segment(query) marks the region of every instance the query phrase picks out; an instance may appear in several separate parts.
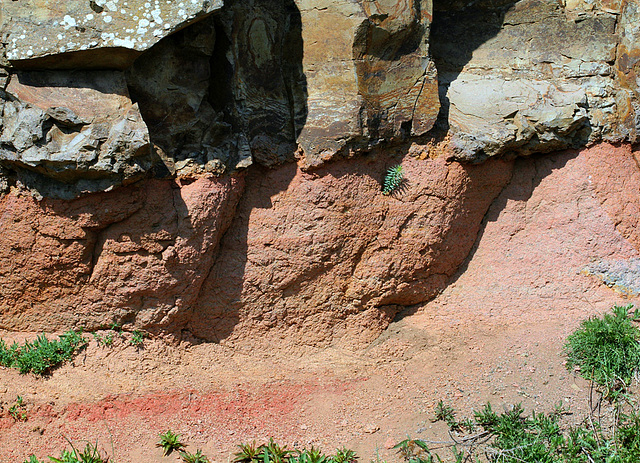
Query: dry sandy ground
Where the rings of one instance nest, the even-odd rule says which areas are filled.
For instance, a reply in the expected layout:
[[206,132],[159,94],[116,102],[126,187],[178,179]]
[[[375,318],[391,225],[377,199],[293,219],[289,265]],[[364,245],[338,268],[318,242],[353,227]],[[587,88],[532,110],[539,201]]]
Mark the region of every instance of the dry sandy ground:
[[[587,405],[588,387],[565,370],[560,347],[581,314],[576,313],[566,324],[518,322],[510,325],[498,317],[490,323],[460,320],[459,315],[443,306],[437,315],[422,312],[397,322],[372,346],[357,353],[330,349],[296,358],[236,353],[217,345],[180,346],[170,347],[160,340],[147,340],[145,348],[138,350],[120,339],[113,348],[98,347],[93,340],[84,353],[46,379],[19,375],[16,371],[2,370],[1,398],[5,409],[0,424],[0,462],[21,462],[31,454],[57,456],[69,439],[77,445],[96,441],[118,462],[146,462],[179,461],[175,458],[162,459],[160,450],[154,447],[158,434],[169,428],[181,434],[191,450],[200,448],[215,461],[228,461],[237,443],[274,438],[291,446],[318,446],[329,451],[343,445],[356,450],[365,462],[378,455],[390,461],[397,460],[390,446],[408,436],[436,440],[448,439],[444,425],[431,422],[434,404],[440,399],[453,405],[462,416],[490,401],[497,410],[522,402],[528,410],[549,410],[559,401],[580,415]],[[23,396],[28,408],[28,421],[15,423],[5,412],[18,394]]]
[[[390,446],[407,436],[435,440],[448,439],[444,425],[432,422],[434,404],[440,399],[454,406],[461,415],[469,415],[489,400],[497,410],[520,402],[528,409],[548,411],[559,402],[573,410],[576,421],[587,407],[588,386],[565,369],[562,348],[567,336],[585,317],[608,310],[613,305],[638,301],[622,297],[584,269],[595,262],[634,263],[640,256],[628,236],[622,236],[591,179],[594,159],[574,154],[521,161],[513,180],[492,206],[472,255],[445,291],[428,304],[403,313],[376,342],[356,350],[341,349],[265,352],[215,344],[172,344],[160,339],[146,339],[144,349],[136,349],[121,338],[110,348],[91,343],[81,355],[45,379],[0,369],[0,401],[4,408],[0,420],[0,462],[22,462],[31,454],[57,456],[69,440],[81,446],[86,441],[96,442],[119,463],[177,461],[177,456],[164,459],[155,444],[158,434],[170,428],[180,434],[191,450],[201,449],[215,461],[228,462],[238,443],[274,438],[291,446],[319,446],[329,452],[342,445],[355,449],[366,463],[377,455],[389,461],[398,460]],[[20,394],[27,404],[27,422],[14,422],[6,411]],[[13,340],[20,336],[1,332],[0,337]]]

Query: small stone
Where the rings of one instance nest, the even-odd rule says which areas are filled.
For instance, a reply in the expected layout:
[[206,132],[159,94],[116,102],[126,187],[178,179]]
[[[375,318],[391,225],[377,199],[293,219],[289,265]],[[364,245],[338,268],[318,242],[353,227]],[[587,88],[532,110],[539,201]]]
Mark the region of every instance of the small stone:
[[380,430],[380,427],[376,425],[372,424],[365,426],[364,431],[365,433],[372,434]]

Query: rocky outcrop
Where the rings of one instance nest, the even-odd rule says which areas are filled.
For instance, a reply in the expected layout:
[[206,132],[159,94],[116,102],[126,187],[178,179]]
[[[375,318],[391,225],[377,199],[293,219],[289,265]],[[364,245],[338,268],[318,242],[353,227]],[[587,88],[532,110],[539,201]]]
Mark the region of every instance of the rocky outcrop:
[[511,177],[511,164],[497,160],[480,166],[468,166],[425,158],[425,153],[418,151],[423,159],[408,157],[403,163],[406,178],[403,189],[394,196],[381,196],[379,182],[389,164],[385,158],[334,163],[309,175],[291,165],[267,172],[255,170],[246,178],[247,188],[234,221],[221,244],[221,250],[202,290],[189,329],[204,339],[240,341],[247,337],[257,344],[262,337],[267,343],[288,342],[320,346],[339,339],[348,344],[367,342],[376,337],[402,306],[416,304],[432,297],[440,291],[471,249],[487,207]]
[[[130,100],[123,74],[117,71],[80,71],[69,74],[57,71],[43,72],[20,71],[12,75],[5,91],[2,134],[0,138],[0,161],[6,167],[16,169],[23,184],[33,186],[38,194],[73,197],[82,192],[106,190],[126,179],[131,181],[144,175],[154,165],[148,131],[136,104]],[[55,178],[61,182],[54,189],[43,177]]]
[[619,130],[626,130],[630,140],[637,141],[640,136],[640,28],[640,7],[636,2],[626,1],[620,3],[620,18],[618,28],[618,33],[620,41],[617,51],[616,68],[618,72],[617,75],[621,88],[618,99],[618,104],[620,108],[621,122]]
[[[505,323],[523,324],[546,333],[545,327],[555,323],[561,326],[571,320],[567,332],[593,312],[610,312],[612,305],[623,306],[640,303],[639,279],[640,244],[631,232],[628,221],[636,222],[640,187],[640,171],[629,146],[615,146],[604,143],[587,149],[516,159],[512,180],[494,202],[487,213],[480,238],[456,277],[438,297],[424,306],[424,313],[442,317],[444,326],[463,324],[493,325],[500,334]],[[606,192],[601,188],[608,184]]]
[[367,147],[385,140],[425,134],[434,124],[439,108],[436,71],[429,55],[429,37],[433,2],[424,0],[403,0],[380,2],[335,2],[331,0],[299,0],[303,26],[304,54],[304,70],[308,83],[308,117],[298,140],[304,152],[304,166],[315,166],[331,158],[339,151]]
[[0,294],[0,327],[15,330],[56,330],[67,327],[94,329],[116,323],[135,321],[142,328],[177,326],[183,323],[211,266],[220,240],[230,223],[243,188],[243,178],[201,179],[188,184],[165,180],[156,180],[70,201],[46,199],[39,201],[16,190],[0,199],[0,253],[2,290]]
[[[92,80],[69,71],[53,75],[43,69],[112,68],[100,77],[109,82],[103,94],[118,88],[117,94],[127,96],[119,69],[125,71],[126,84],[150,133],[136,129],[127,134],[131,150],[104,144],[104,155],[117,159],[106,173],[103,166],[86,167],[93,162],[85,153],[68,155],[82,158],[76,167],[67,159],[54,170],[35,161],[67,149],[51,142],[50,126],[59,125],[51,115],[29,115],[41,149],[36,155],[11,146],[4,146],[5,166],[15,171],[19,181],[47,194],[61,197],[106,189],[139,178],[139,173],[187,176],[234,171],[256,163],[270,167],[299,159],[307,167],[317,166],[339,154],[369,149],[384,141],[425,134],[433,125],[439,110],[436,70],[428,52],[432,2],[403,0],[377,4],[360,1],[351,3],[255,0],[249,2],[227,1],[156,4],[99,0],[68,2],[58,10],[40,2],[12,2],[4,7],[0,31],[13,80],[24,79],[24,69],[37,69],[28,77],[44,88],[59,86],[76,93],[77,81]],[[33,102],[8,92],[3,101],[15,100],[3,117],[12,121],[21,117],[12,106],[31,108]],[[61,183],[59,191],[33,179],[35,171]],[[83,185],[68,186],[71,177],[85,177]],[[134,148],[148,146],[153,154],[143,155]],[[92,109],[97,116],[104,113],[99,103]],[[14,137],[10,127],[3,139]],[[35,30],[46,30],[42,38]]]
[[[462,2],[457,9],[442,3],[435,16],[441,18],[434,23],[432,45],[440,74],[441,91],[444,102],[444,122],[452,135],[451,146],[457,158],[478,162],[490,156],[512,153],[524,155],[586,145],[593,142],[635,139],[634,96],[620,88],[615,68],[627,61],[617,49],[621,34],[632,38],[632,28],[624,24],[638,24],[638,12],[634,2],[596,2],[523,0],[500,3],[496,6],[495,2]],[[632,40],[622,39],[632,47]]]
[[0,5],[0,24],[7,57],[17,68],[75,69],[80,68],[113,68],[124,69],[131,65],[134,59],[165,37],[195,21],[223,7],[223,0],[202,0],[177,2],[130,0],[69,0],[54,4],[48,0],[7,1]]
[[0,325],[5,329],[28,330],[71,326],[92,329],[126,321],[146,329],[176,331],[186,326],[198,337],[210,340],[258,338],[271,328],[289,342],[319,346],[343,337],[351,343],[369,341],[380,332],[402,305],[414,304],[436,295],[464,259],[475,240],[484,213],[511,175],[511,164],[500,161],[466,167],[456,163],[411,157],[403,162],[406,178],[403,190],[393,196],[382,196],[378,182],[390,161],[382,154],[376,159],[336,163],[310,175],[291,165],[268,171],[253,168],[246,178],[202,179],[183,185],[165,179],[74,200],[38,200],[18,192],[7,194],[0,203],[0,259],[7,264],[0,274],[3,291]]
[[[428,301],[449,284],[477,241],[487,211],[497,196],[510,181],[515,158],[571,148],[581,150],[579,175],[588,175],[576,198],[598,198],[625,243],[637,247],[638,203],[622,191],[637,191],[638,155],[631,150],[639,132],[640,9],[630,0],[525,0],[435,1],[237,0],[170,2],[69,1],[61,5],[33,0],[0,4],[0,286],[0,328],[23,330],[104,327],[115,321],[150,330],[188,331],[200,339],[238,343],[246,338],[324,346],[332,342],[370,342],[401,308]],[[637,261],[616,262],[598,257],[578,270],[634,292]],[[401,164],[405,180],[391,196],[380,192],[386,170]],[[600,153],[596,143],[620,143]]]

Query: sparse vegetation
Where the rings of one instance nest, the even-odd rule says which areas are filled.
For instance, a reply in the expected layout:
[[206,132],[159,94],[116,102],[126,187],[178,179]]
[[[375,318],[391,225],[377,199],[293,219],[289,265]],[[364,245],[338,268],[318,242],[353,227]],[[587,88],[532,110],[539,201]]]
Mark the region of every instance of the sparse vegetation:
[[[456,435],[449,444],[439,443],[431,448],[429,442],[410,438],[395,446],[406,462],[415,463],[484,461],[506,463],[605,463],[630,463],[640,461],[640,411],[629,389],[636,377],[640,361],[640,332],[633,322],[639,318],[638,310],[631,312],[632,307],[613,307],[613,313],[600,318],[591,318],[582,323],[580,328],[569,337],[565,348],[568,368],[575,369],[602,392],[594,405],[593,396],[589,397],[591,413],[577,425],[566,425],[561,418],[569,413],[560,404],[549,414],[533,412],[528,416],[520,404],[498,415],[489,403],[471,419],[456,421],[454,408],[439,401],[434,410],[436,420],[443,420]],[[604,417],[595,411],[600,409],[602,398],[608,399],[611,406],[610,416]],[[453,460],[446,460],[433,449],[450,448]]]
[[110,347],[113,346],[114,338],[113,333],[108,333],[104,335],[101,335],[95,332],[91,332],[98,346]]
[[187,452],[185,452],[181,453],[181,457],[184,463],[209,463],[209,459],[201,453],[201,450],[197,450],[195,454]]
[[337,450],[335,455],[329,455],[325,454],[319,449],[313,446],[309,449],[297,450],[292,450],[278,444],[272,438],[267,444],[257,445],[255,441],[250,444],[239,444],[240,451],[235,454],[233,463],[261,463],[265,462],[294,463],[355,463],[358,458],[356,454],[353,450],[342,448]]
[[22,346],[14,342],[9,348],[4,341],[0,339],[0,364],[3,366],[17,368],[21,373],[25,374],[31,372],[38,375],[45,375],[66,361],[70,360],[75,354],[87,344],[81,334],[75,331],[69,331],[59,336],[58,341],[51,341],[46,338],[44,334],[39,336],[32,342],[27,341]]
[[130,341],[130,344],[138,348],[139,348],[143,347],[145,335],[142,331],[138,330],[134,330],[132,333],[132,337]]
[[[498,414],[489,403],[471,417],[458,419],[452,406],[439,400],[434,410],[434,421],[445,421],[449,429],[450,440],[433,442],[425,440],[407,438],[394,447],[404,461],[411,463],[466,462],[513,463],[634,463],[640,461],[640,410],[633,394],[640,358],[640,331],[634,324],[640,317],[639,313],[628,307],[613,307],[613,313],[586,320],[567,340],[565,347],[568,368],[577,372],[591,382],[590,411],[584,419],[567,423],[565,417],[570,414],[561,404],[554,407],[550,413],[528,412],[519,404]],[[238,445],[239,450],[233,457],[233,463],[353,463],[358,460],[355,452],[344,448],[329,456],[313,446],[309,449],[293,450],[271,439],[266,443],[259,445],[255,442]],[[169,430],[161,435],[157,446],[162,448],[164,457],[176,452],[184,463],[210,463],[199,448],[195,453],[188,452],[179,435]],[[106,463],[108,459],[100,455],[96,445],[87,444],[84,451],[64,451],[59,459],[48,458],[57,463]],[[9,413],[17,420],[22,419],[23,400],[19,397]],[[13,358],[23,347],[4,347],[1,358]],[[24,463],[41,463],[33,456]],[[606,400],[607,407],[603,415],[602,405]],[[598,397],[594,405],[594,393]]]
[[388,169],[385,178],[382,191],[384,195],[388,195],[392,193],[398,189],[401,185],[404,178],[404,174],[402,165],[397,165]]
[[[96,443],[95,445],[87,443],[83,451],[78,450],[71,444],[71,450],[63,450],[59,458],[48,457],[48,461],[56,463],[109,463],[109,458],[101,456]],[[29,459],[24,461],[24,463],[44,463],[39,460],[32,454]]]
[[25,404],[22,396],[18,395],[16,401],[9,409],[9,413],[14,420],[15,421],[27,421],[27,413]]

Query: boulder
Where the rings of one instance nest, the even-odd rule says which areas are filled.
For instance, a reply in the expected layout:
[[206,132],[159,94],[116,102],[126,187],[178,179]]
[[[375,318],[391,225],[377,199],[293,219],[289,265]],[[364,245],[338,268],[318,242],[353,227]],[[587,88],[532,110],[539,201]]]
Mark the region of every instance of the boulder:
[[433,25],[432,48],[440,74],[441,95],[444,105],[442,126],[452,137],[452,150],[457,158],[478,162],[489,156],[508,154],[523,155],[581,146],[603,140],[614,141],[629,139],[630,132],[622,122],[628,118],[630,102],[625,90],[620,89],[612,64],[616,62],[618,39],[616,23],[634,22],[633,7],[622,8],[621,2],[559,2],[555,0],[524,0],[517,2],[461,2],[456,9],[436,3],[436,12],[441,17]]
[[137,105],[131,102],[122,71],[79,71],[72,73],[57,71],[20,71],[13,74],[6,88],[0,139],[0,161],[4,166],[21,172],[20,179],[23,184],[45,194],[69,198],[85,192],[106,190],[127,181],[132,181],[144,175],[154,163],[147,128]]
[[302,36],[304,44],[303,68],[307,81],[307,119],[298,139],[303,151],[302,165],[311,167],[320,164],[340,151],[347,155],[354,149],[375,145],[385,140],[422,135],[432,128],[439,111],[436,69],[430,57],[429,38],[432,15],[432,2],[423,0],[401,0],[337,2],[330,0],[297,0],[302,18]]
[[135,58],[165,37],[222,7],[223,0],[146,1],[140,0],[66,0],[62,2],[49,0],[4,1],[0,7],[0,29],[3,41],[6,45],[6,55],[14,67],[23,68],[67,69],[86,68],[109,68],[124,69],[131,65]]

